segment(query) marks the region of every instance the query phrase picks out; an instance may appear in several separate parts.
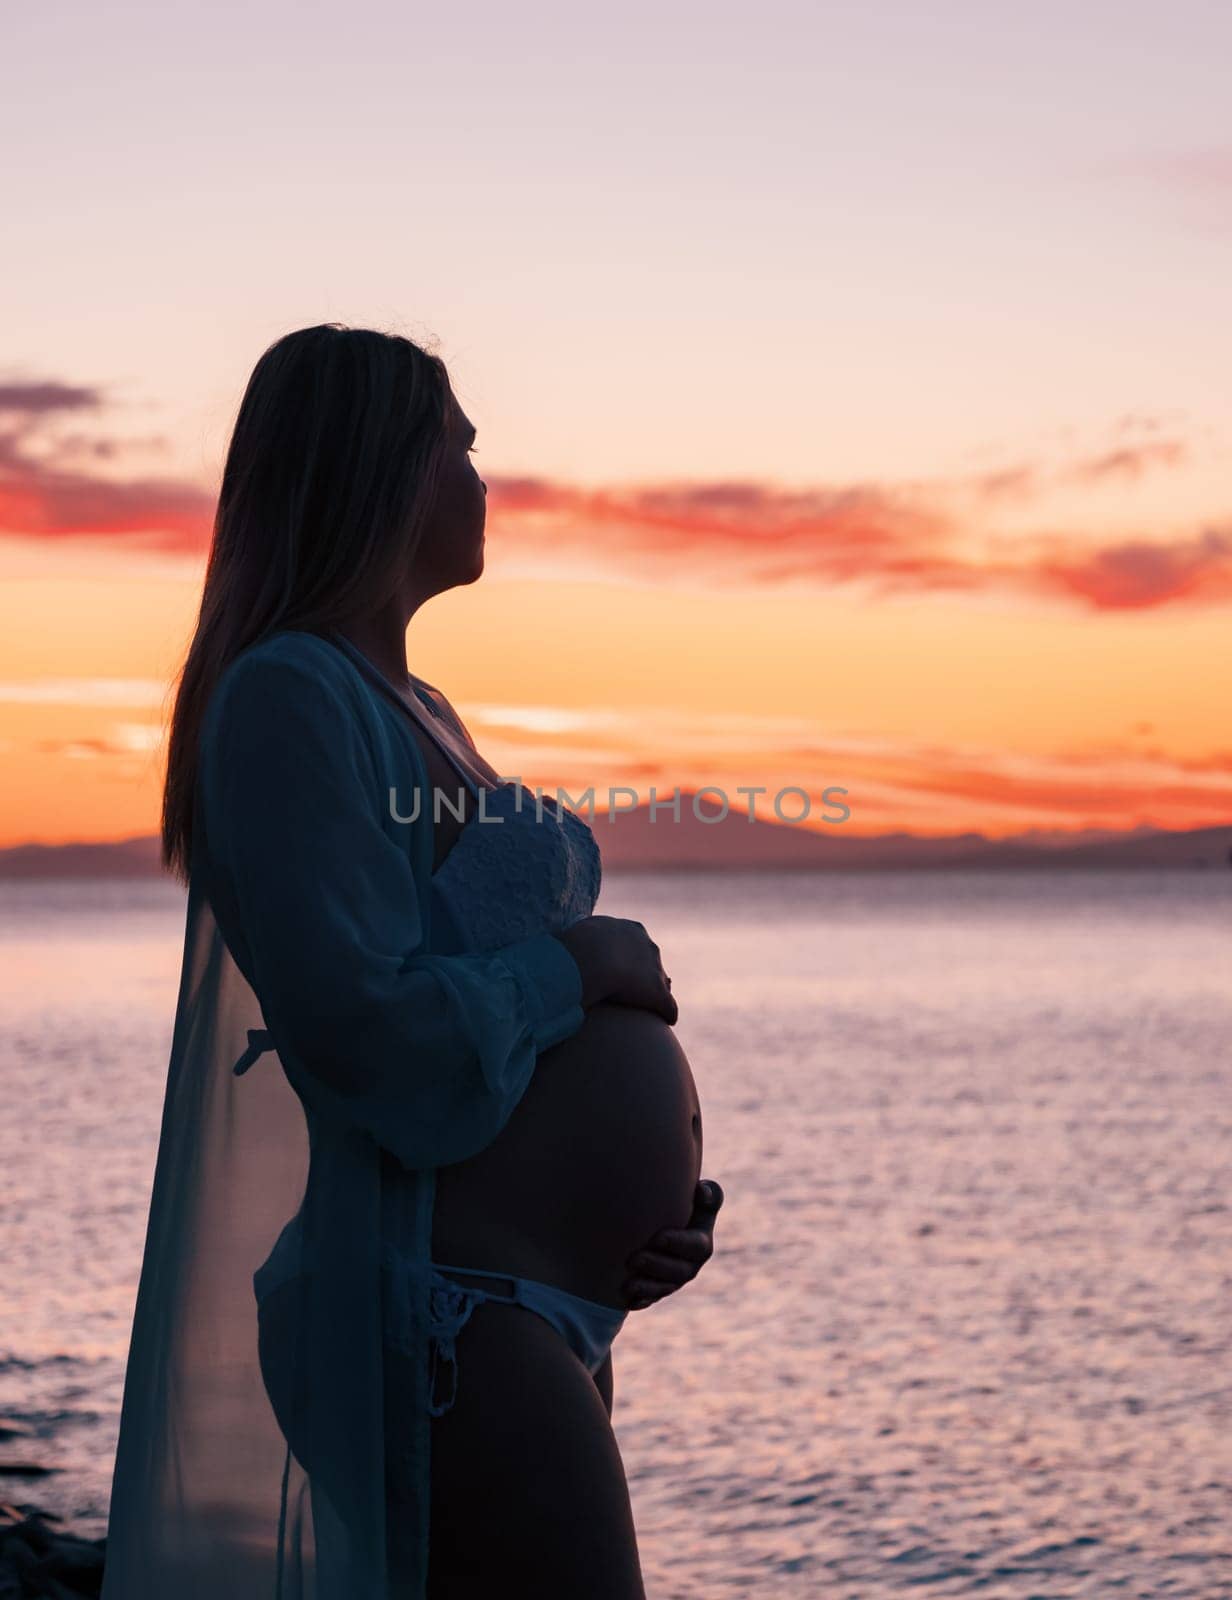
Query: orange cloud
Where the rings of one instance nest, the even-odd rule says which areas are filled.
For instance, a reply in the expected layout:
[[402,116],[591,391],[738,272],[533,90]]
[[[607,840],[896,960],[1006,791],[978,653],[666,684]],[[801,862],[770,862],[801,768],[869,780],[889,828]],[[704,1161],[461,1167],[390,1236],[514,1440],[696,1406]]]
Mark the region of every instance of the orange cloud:
[[1222,824],[1232,815],[1232,760],[1226,754],[1190,760],[1121,740],[1092,742],[1031,755],[979,744],[888,736],[875,733],[832,735],[809,717],[742,717],[727,711],[706,714],[600,708],[596,717],[606,736],[601,748],[586,725],[554,728],[553,706],[519,708],[510,715],[491,705],[476,708],[466,721],[498,768],[578,795],[591,785],[639,784],[645,800],[652,782],[661,795],[717,783],[734,795],[738,784],[803,785],[815,799],[831,784],[846,789],[853,814],[847,832],[862,833],[890,818],[927,830],[969,820],[992,833],[1003,834],[1025,826],[1117,828],[1144,822],[1183,827]]
[[1201,788],[1157,774],[1128,774],[1122,777],[1106,769],[1071,776],[996,772],[987,766],[965,769],[956,766],[944,771],[895,771],[894,786],[934,796],[975,801],[987,809],[1006,808],[1074,819],[1181,816],[1187,825],[1205,825],[1207,821],[1219,822],[1232,815],[1232,781]]

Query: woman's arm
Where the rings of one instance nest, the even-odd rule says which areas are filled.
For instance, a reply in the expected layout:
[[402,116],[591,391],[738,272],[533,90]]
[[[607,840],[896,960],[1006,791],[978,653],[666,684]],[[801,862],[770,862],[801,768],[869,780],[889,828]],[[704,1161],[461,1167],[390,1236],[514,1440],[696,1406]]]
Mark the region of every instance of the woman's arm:
[[[384,828],[380,809],[397,775],[379,771],[355,710],[293,640],[258,646],[228,670],[208,708],[201,739],[199,790],[209,896],[224,935],[257,994],[272,1041],[292,1082],[308,1102],[365,1130],[411,1167],[443,1165],[464,1159],[492,1142],[521,1098],[539,1053],[574,1033],[583,1023],[581,968],[560,939],[542,932],[490,953],[429,955],[409,849]],[[431,826],[430,807],[414,826]]]

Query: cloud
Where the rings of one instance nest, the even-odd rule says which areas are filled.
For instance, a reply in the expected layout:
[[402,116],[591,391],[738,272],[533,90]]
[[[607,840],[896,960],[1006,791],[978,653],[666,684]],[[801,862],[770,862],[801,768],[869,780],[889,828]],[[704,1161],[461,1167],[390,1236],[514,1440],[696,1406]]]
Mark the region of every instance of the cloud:
[[[1138,610],[1172,604],[1221,603],[1232,597],[1232,554],[1227,527],[1217,526],[1171,538],[1121,538],[1100,544],[1070,535],[991,535],[983,524],[992,503],[1136,480],[1148,470],[1174,469],[1187,459],[1183,439],[1158,435],[1161,418],[1131,413],[1119,420],[1113,447],[1057,463],[1021,463],[954,482],[869,482],[796,488],[732,479],[588,488],[528,475],[489,478],[490,564],[507,571],[708,586],[861,585],[873,595],[998,592],[1079,602],[1095,610]],[[0,532],[41,540],[86,539],[120,548],[201,555],[208,545],[216,500],[200,486],[172,477],[118,477],[90,470],[89,461],[115,454],[106,440],[92,445],[81,432],[43,438],[58,415],[105,411],[109,400],[95,388],[45,381],[0,383]]]
[[109,539],[132,546],[186,553],[203,551],[207,541],[213,510],[213,498],[198,488],[167,479],[147,478],[120,483],[83,473],[71,473],[39,465],[11,478],[0,470],[0,528],[8,533],[41,538],[86,537]]
[[87,736],[38,740],[33,747],[39,751],[75,759],[92,759],[105,756],[128,756],[144,754],[160,750],[164,731],[159,726],[150,724],[122,723],[113,726],[108,737]]
[[94,387],[70,385],[54,381],[41,381],[32,383],[0,382],[0,414],[15,414],[24,421],[65,411],[100,409],[104,401],[101,391]]
[[[212,522],[214,498],[195,484],[167,477],[133,477],[123,481],[74,465],[84,456],[108,461],[139,445],[107,438],[89,442],[79,432],[57,438],[48,431],[48,423],[66,413],[103,412],[110,403],[100,389],[51,381],[25,382],[0,382],[0,532],[41,539],[90,538],[167,551],[198,553],[206,547]],[[42,435],[43,449],[31,449]]]
[[1188,447],[1182,439],[1170,438],[1131,443],[1051,466],[1035,463],[1024,463],[979,474],[970,481],[970,487],[978,497],[989,500],[1005,498],[1025,499],[1068,486],[1089,487],[1115,481],[1137,482],[1149,469],[1159,467],[1174,468],[1185,464],[1189,457]]
[[[1096,610],[1144,609],[1184,601],[1220,602],[1232,597],[1232,535],[1219,527],[1186,538],[1119,540],[1102,546],[1070,536],[978,538],[964,518],[929,502],[926,490],[905,491],[869,486],[838,490],[778,491],[763,485],[732,482],[585,493],[540,480],[520,479],[511,504],[498,478],[490,482],[490,517],[502,519],[514,558],[541,557],[557,563],[572,550],[601,555],[613,568],[625,563],[649,579],[687,576],[723,584],[860,583],[881,594],[994,591],[1082,601]],[[1181,447],[1169,442],[1080,459],[1064,469],[1079,482],[1139,473],[1152,464],[1179,460]]]
[[1135,822],[1180,827],[1220,824],[1232,815],[1232,765],[1220,757],[1198,761],[1115,743],[1047,754],[1008,753],[997,748],[905,740],[872,742],[864,752],[848,751],[839,762],[840,746],[830,752],[830,767],[843,771],[853,809],[866,814],[870,787],[885,798],[889,812],[899,817],[910,816],[912,796],[920,803],[916,808],[935,815],[938,801],[956,818],[968,816],[986,826],[995,818],[995,832],[1025,824],[1060,827],[1103,826],[1122,828]]
[[1135,435],[1155,435],[1187,421],[1187,414],[1184,410],[1174,409],[1167,412],[1151,412],[1140,410],[1131,410],[1121,415],[1114,424],[1113,431],[1116,436],[1122,438]]
[[996,499],[1004,497],[1023,498],[1038,492],[1040,484],[1039,468],[1029,465],[1020,465],[998,469],[978,475],[970,485],[977,495],[989,499]]
[[489,516],[502,518],[517,531],[509,541],[519,555],[557,556],[571,547],[621,563],[633,562],[648,575],[687,574],[705,580],[772,583],[803,576],[839,582],[910,563],[945,536],[948,521],[942,516],[887,489],[861,486],[788,491],[757,483],[721,481],[585,491],[544,480],[518,479],[511,495],[503,479],[489,479]]
[[1073,771],[999,772],[990,764],[964,768],[957,765],[942,770],[897,771],[895,785],[937,798],[974,801],[986,810],[1005,809],[1048,816],[1084,819],[1138,815],[1150,807],[1157,816],[1174,811],[1180,816],[1202,819],[1232,815],[1232,780],[1200,786],[1181,773],[1168,778],[1160,769],[1117,771],[1113,765]]
[[1031,820],[1042,825],[1120,825],[1147,812],[1195,826],[1232,815],[1232,756],[1225,752],[1194,758],[1141,747],[1131,739],[1090,742],[1045,753],[1010,752],[995,746],[861,732],[832,732],[814,716],[710,712],[672,707],[596,708],[595,721],[606,739],[602,748],[560,706],[466,706],[467,722],[496,750],[501,727],[518,726],[521,736],[516,747],[500,748],[500,760],[516,759],[524,769],[551,774],[572,793],[614,783],[656,785],[660,796],[717,782],[735,796],[737,784],[767,785],[772,792],[788,782],[818,795],[829,785],[842,786],[858,799],[862,818],[879,798],[887,811],[902,817],[918,810],[936,815],[937,801],[1015,826]]
[[1074,463],[1059,475],[1060,481],[1083,484],[1099,482],[1115,478],[1137,480],[1152,466],[1176,467],[1187,461],[1187,448],[1181,440],[1170,439],[1125,446]]
[[1166,544],[1135,540],[1104,547],[1085,555],[1041,557],[1035,571],[1043,587],[1077,595],[1100,610],[1140,609],[1185,600],[1224,600],[1232,597],[1232,528],[1211,528],[1190,539]]
[[168,692],[168,685],[155,679],[93,678],[75,679],[35,678],[37,679],[0,681],[0,703],[19,704],[60,704],[106,706],[161,706]]

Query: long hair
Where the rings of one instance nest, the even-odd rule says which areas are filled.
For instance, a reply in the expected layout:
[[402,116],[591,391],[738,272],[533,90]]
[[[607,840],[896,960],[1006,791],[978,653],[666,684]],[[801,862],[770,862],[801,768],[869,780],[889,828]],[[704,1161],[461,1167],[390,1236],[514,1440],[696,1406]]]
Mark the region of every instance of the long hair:
[[243,396],[226,457],[196,628],[180,673],[170,727],[162,815],[162,865],[183,882],[188,882],[199,730],[211,692],[228,664],[247,646],[283,627],[318,632],[389,599],[404,574],[436,495],[451,424],[451,389],[444,361],[402,336],[330,323],[293,331],[273,343],[258,360]]

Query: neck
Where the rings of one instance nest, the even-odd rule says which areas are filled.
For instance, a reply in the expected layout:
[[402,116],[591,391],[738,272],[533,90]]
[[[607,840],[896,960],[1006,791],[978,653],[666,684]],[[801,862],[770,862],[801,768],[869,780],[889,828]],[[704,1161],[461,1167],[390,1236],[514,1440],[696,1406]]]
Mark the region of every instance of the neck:
[[389,606],[378,613],[337,625],[336,630],[356,646],[390,682],[400,689],[405,687],[410,677],[406,651],[406,635],[408,620],[400,608]]

